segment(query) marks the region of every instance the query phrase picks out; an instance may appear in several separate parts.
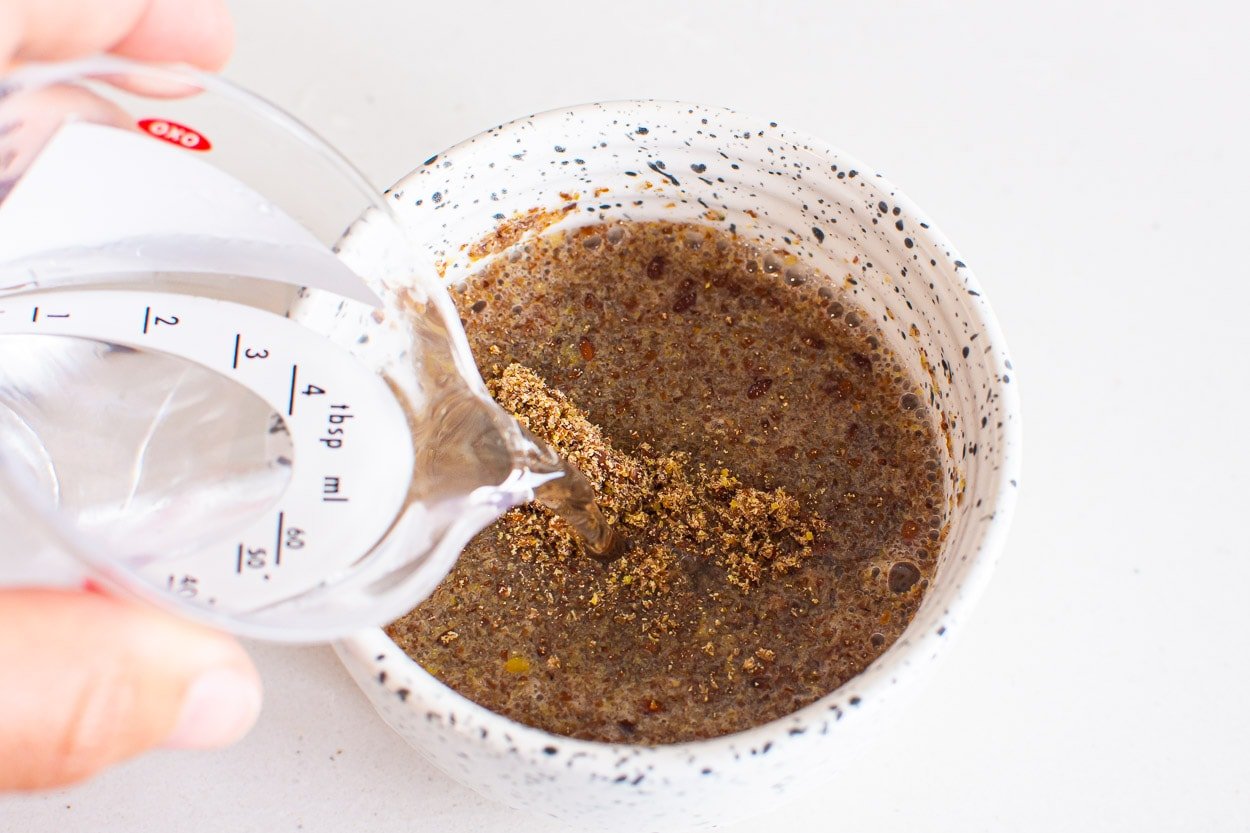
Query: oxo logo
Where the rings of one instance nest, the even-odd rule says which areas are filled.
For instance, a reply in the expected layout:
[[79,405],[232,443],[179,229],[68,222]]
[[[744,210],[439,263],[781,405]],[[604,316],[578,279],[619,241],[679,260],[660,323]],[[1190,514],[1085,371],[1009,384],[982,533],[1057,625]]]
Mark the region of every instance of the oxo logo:
[[139,128],[154,137],[186,149],[198,151],[209,151],[212,146],[209,140],[197,131],[175,122],[163,119],[144,119],[138,122]]

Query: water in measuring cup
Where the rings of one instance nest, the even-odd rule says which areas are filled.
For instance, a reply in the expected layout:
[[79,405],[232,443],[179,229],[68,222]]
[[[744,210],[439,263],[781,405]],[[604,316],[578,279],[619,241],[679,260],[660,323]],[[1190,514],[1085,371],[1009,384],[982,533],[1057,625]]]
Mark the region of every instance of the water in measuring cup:
[[91,339],[43,335],[0,335],[0,457],[17,468],[33,494],[71,516],[82,533],[102,538],[115,551],[129,556],[156,547],[167,556],[186,553],[238,528],[277,499],[289,481],[292,451],[288,435],[268,430],[278,417],[265,403],[218,374],[178,357]]

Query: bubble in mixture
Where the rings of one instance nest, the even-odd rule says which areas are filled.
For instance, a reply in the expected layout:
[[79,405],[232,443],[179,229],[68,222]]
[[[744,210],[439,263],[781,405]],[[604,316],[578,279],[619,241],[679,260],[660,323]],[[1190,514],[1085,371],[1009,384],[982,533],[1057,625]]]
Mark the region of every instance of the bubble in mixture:
[[917,566],[909,562],[897,562],[891,567],[888,578],[889,588],[895,594],[907,592],[921,579],[921,572]]
[[809,277],[806,269],[800,266],[790,266],[785,271],[785,280],[788,285],[793,286],[800,286],[807,282]]

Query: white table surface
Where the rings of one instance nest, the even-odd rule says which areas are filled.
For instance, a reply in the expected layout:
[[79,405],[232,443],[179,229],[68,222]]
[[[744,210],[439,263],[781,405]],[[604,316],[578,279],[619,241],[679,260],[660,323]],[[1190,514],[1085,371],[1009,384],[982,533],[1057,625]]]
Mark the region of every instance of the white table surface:
[[[977,271],[1008,335],[1025,400],[1026,467],[1010,548],[980,608],[921,699],[823,794],[780,813],[776,829],[881,831],[1250,830],[1250,648],[1249,318],[1245,196],[1250,183],[1246,4],[1069,2],[1042,4],[893,2],[549,4],[434,3],[417,0],[237,0],[238,51],[226,74],[303,116],[383,186],[446,145],[514,116],[591,99],[665,97],[727,104],[827,138],[888,174],[942,226]],[[327,648],[254,647],[269,699],[250,738],[228,752],[154,754],[64,792],[0,800],[0,831],[554,831],[552,823],[491,804],[434,771],[379,721]]]

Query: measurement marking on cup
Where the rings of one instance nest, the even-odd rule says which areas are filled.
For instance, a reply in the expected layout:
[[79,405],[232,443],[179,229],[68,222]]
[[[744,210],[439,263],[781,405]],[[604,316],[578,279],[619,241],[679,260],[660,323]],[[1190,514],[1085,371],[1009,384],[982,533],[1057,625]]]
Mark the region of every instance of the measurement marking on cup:
[[38,306],[33,307],[32,319],[31,319],[32,323],[37,322],[39,310]]
[[238,368],[239,355],[241,339],[241,334],[236,333],[234,345],[232,368],[237,370]]
[[323,502],[349,502],[349,497],[340,495],[340,488],[341,484],[339,476],[323,476]]
[[143,326],[142,331],[143,334],[147,334],[149,329],[150,318],[151,312],[151,307],[149,306],[145,308],[145,313]]
[[298,365],[293,364],[292,367],[290,390],[288,404],[288,416],[293,416],[295,389],[296,391],[296,385]]
[[45,318],[54,318],[63,319],[71,317],[69,313],[59,314],[55,314],[45,313]]
[[236,571],[237,574],[242,574],[243,570],[243,551],[244,549],[243,544],[239,543],[237,550]]
[[277,530],[274,565],[276,567],[281,565],[281,561],[283,541],[284,511],[279,511],[277,525]]

